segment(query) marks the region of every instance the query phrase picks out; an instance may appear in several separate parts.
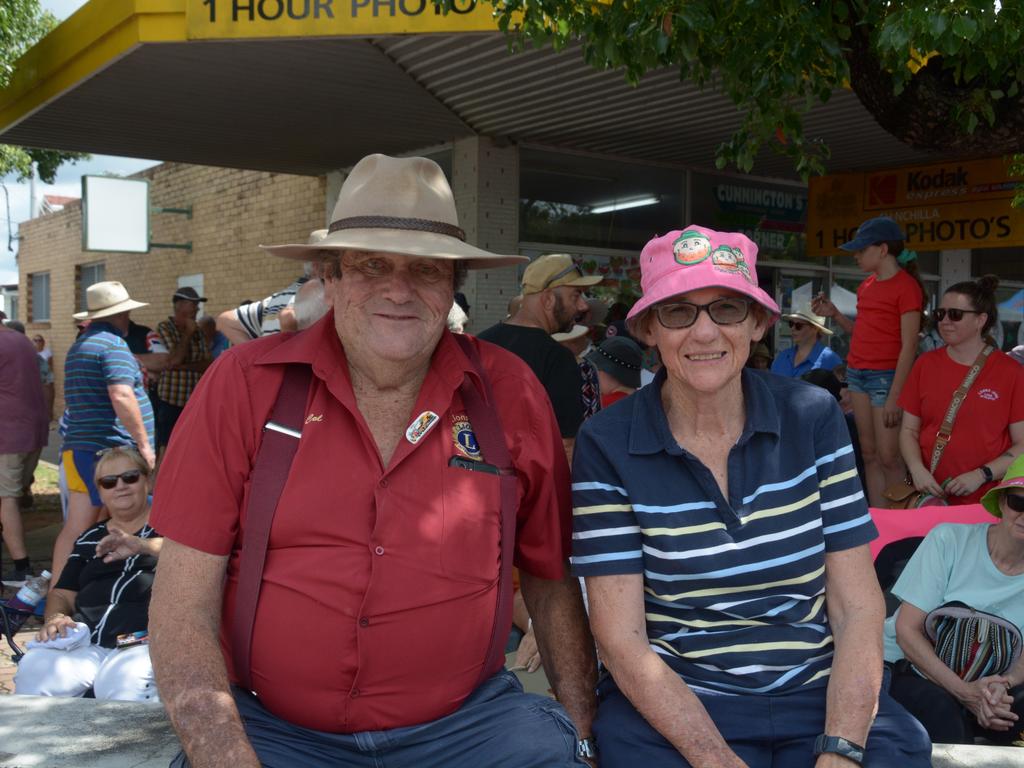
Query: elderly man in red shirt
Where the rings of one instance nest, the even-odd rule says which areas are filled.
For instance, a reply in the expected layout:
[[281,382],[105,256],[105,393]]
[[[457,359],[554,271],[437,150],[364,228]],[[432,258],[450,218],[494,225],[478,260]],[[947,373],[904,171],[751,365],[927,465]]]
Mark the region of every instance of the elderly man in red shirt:
[[[279,334],[233,348],[219,357],[187,405],[159,475],[152,521],[166,535],[150,611],[151,652],[161,696],[185,749],[173,765],[288,766],[532,767],[581,766],[594,756],[590,733],[596,665],[578,587],[565,573],[571,527],[568,469],[552,408],[540,383],[522,360],[501,348],[447,332],[444,325],[457,283],[466,268],[505,266],[521,259],[488,253],[465,243],[448,183],[439,167],[427,159],[369,156],[356,164],[342,188],[328,236],[318,244],[268,247],[275,255],[325,262],[325,299],[333,308],[320,322],[299,334]],[[514,561],[558,701],[526,694],[502,663],[511,619],[511,566]]]

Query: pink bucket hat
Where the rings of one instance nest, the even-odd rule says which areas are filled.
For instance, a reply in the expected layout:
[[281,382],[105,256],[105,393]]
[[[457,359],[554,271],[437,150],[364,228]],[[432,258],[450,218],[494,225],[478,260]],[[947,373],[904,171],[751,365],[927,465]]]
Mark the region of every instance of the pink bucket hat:
[[651,240],[645,246],[640,256],[642,297],[628,313],[627,322],[631,333],[637,333],[636,323],[654,305],[676,295],[709,287],[718,287],[730,289],[749,297],[769,311],[773,322],[778,319],[780,312],[778,305],[767,293],[758,287],[756,268],[757,247],[747,236],[737,233],[725,233],[690,224],[682,230],[676,230]]

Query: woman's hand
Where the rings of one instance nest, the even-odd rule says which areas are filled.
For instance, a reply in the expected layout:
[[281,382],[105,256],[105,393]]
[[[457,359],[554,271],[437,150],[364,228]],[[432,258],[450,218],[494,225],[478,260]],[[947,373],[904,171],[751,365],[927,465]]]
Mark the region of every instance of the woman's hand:
[[956,476],[949,481],[945,487],[947,493],[957,496],[966,496],[975,492],[984,482],[984,477],[979,469],[974,469]]
[[532,626],[531,626],[520,642],[513,665],[515,667],[519,667],[530,673],[537,671],[542,665],[542,660]]
[[76,622],[70,617],[62,613],[56,613],[46,618],[43,625],[38,632],[35,639],[40,642],[44,642],[66,636],[68,629],[73,628]]
[[1018,717],[1012,712],[1013,699],[1008,693],[1006,678],[1001,676],[987,676],[973,682],[963,684],[962,689],[956,693],[957,698],[976,718],[982,727],[997,731],[1008,731],[1014,724]]
[[921,466],[920,468],[910,470],[912,481],[915,489],[921,492],[930,494],[937,497],[943,497],[945,493],[942,487],[925,467]]
[[820,293],[811,299],[811,310],[817,315],[828,318],[834,318],[838,311],[838,309],[831,300],[825,297],[823,293]]
[[895,428],[899,427],[903,412],[902,408],[898,405],[896,399],[890,395],[886,400],[883,409],[884,426],[888,428]]
[[103,557],[104,563],[108,563],[123,560],[142,553],[145,547],[143,540],[136,536],[125,533],[116,529],[110,529],[109,533],[97,544],[95,557]]

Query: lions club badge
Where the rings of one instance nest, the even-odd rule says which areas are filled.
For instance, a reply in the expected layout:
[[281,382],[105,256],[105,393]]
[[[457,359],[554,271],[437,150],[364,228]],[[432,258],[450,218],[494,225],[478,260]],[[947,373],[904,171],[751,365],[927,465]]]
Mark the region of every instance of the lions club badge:
[[452,434],[454,445],[459,454],[474,461],[482,461],[480,449],[471,424],[466,415],[453,415]]

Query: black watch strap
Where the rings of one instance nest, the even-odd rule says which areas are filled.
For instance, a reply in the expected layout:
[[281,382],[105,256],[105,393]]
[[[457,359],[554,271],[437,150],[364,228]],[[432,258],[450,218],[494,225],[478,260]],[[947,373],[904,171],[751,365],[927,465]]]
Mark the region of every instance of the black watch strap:
[[849,759],[855,762],[859,765],[863,765],[864,753],[864,747],[841,737],[832,736],[825,734],[821,734],[816,738],[814,746],[814,755],[820,755],[824,753],[833,753]]
[[993,473],[991,469],[988,465],[983,465],[979,468],[983,474],[984,478],[984,482],[989,483],[993,481],[994,477]]

